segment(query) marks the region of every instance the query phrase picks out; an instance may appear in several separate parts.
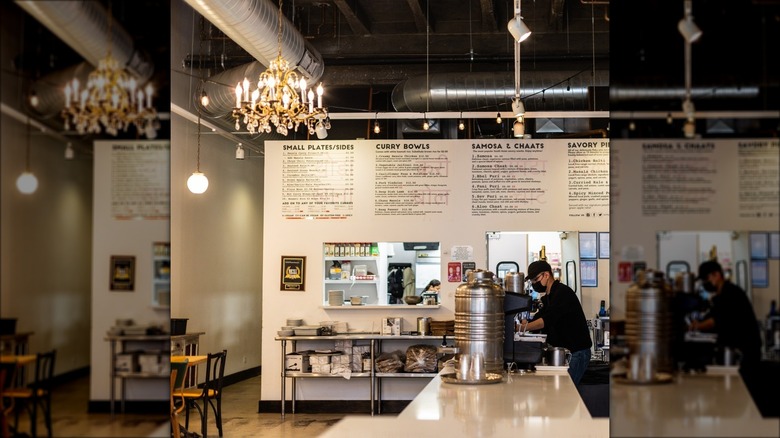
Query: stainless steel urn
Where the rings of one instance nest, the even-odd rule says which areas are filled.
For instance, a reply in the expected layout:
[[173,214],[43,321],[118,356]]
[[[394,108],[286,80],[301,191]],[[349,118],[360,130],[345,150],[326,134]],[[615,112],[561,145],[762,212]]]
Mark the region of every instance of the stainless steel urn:
[[504,299],[505,293],[502,287],[494,282],[494,275],[491,271],[475,270],[469,273],[468,282],[458,286],[455,295],[455,343],[461,353],[467,355],[480,352],[484,358],[486,373],[501,373],[503,369],[504,317]]
[[673,370],[673,365],[671,357],[671,317],[670,313],[671,299],[671,291],[665,281],[663,272],[648,270],[638,274],[636,283],[632,284],[627,291],[626,316],[626,323],[625,330],[630,356],[649,357],[655,361],[657,371],[669,372]]

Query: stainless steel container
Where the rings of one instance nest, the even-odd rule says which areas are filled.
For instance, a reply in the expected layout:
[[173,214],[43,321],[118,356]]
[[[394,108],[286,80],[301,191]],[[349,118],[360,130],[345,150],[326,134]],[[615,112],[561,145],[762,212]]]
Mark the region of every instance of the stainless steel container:
[[417,330],[419,335],[430,335],[431,333],[430,327],[431,317],[417,317]]
[[461,353],[466,355],[478,353],[483,354],[486,373],[501,373],[503,369],[504,317],[504,290],[493,281],[494,275],[491,271],[476,270],[469,273],[468,282],[458,286],[455,295],[455,343]]
[[511,292],[521,294],[525,294],[526,292],[523,286],[525,280],[524,273],[509,272],[505,275],[504,284],[504,288],[506,292]]
[[664,279],[663,273],[658,271],[643,271],[637,277],[637,281],[628,288],[627,295],[626,317],[625,330],[630,356],[655,357],[656,371],[671,372],[673,368],[670,351],[671,341],[671,322],[670,307],[672,294]]
[[677,291],[687,293],[691,293],[695,292],[695,288],[696,274],[689,272],[678,272],[674,279],[674,290]]

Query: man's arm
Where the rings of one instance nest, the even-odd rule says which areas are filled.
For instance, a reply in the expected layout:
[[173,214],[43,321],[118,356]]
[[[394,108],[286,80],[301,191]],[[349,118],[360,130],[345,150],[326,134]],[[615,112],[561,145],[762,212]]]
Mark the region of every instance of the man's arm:
[[521,331],[525,330],[526,331],[535,331],[544,328],[544,318],[537,318],[530,322],[525,319],[521,320]]

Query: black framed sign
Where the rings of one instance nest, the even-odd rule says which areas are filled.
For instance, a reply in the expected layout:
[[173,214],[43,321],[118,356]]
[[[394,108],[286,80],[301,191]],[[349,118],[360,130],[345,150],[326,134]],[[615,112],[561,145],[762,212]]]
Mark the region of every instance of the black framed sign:
[[110,263],[110,290],[115,291],[134,291],[135,263],[135,256],[111,256]]
[[285,291],[305,291],[305,266],[306,256],[281,256],[281,273],[280,290]]

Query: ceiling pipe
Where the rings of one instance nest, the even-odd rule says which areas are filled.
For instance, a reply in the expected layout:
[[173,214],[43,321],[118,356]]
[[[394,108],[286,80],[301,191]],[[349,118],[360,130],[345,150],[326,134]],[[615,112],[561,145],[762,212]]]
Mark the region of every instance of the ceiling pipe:
[[89,1],[68,1],[16,0],[16,4],[27,12],[74,50],[93,66],[97,66],[100,60],[104,58],[110,47],[112,55],[117,61],[142,83],[150,79],[154,71],[154,66],[148,54],[136,49],[132,38],[116,19],[111,19],[110,34],[108,12],[101,2]]
[[64,86],[75,77],[85,84],[89,74],[106,55],[110,46],[112,57],[142,84],[148,81],[154,73],[154,66],[149,55],[135,48],[133,40],[117,20],[112,19],[109,35],[109,22],[107,9],[99,2],[16,0],[16,4],[32,16],[86,60],[86,61],[49,74],[35,81],[31,86],[30,92],[38,97],[39,104],[29,108],[43,118],[51,118],[58,115],[65,106]]
[[[430,84],[429,111],[464,111],[488,108],[507,107],[515,95],[514,72],[480,72],[478,73],[448,73],[432,74],[428,80],[424,75],[410,78],[396,85],[391,94],[392,104],[396,111],[426,111],[426,97],[428,93],[426,82]],[[605,70],[596,70],[596,76],[593,80],[588,72],[544,71],[523,72],[522,98],[526,111],[572,111],[589,109],[589,90],[594,86],[606,88],[609,84],[609,72]]]
[[[610,101],[615,102],[642,100],[675,100],[684,99],[688,93],[685,87],[639,87],[631,86],[629,87],[614,85],[609,88]],[[697,99],[752,99],[759,97],[759,86],[700,86],[690,88],[690,97]]]
[[[278,56],[279,10],[278,4],[267,0],[184,0],[188,4],[206,19],[217,27],[252,56],[266,66]],[[305,76],[308,83],[313,83],[320,79],[325,68],[322,57],[286,17],[282,17],[281,56],[288,61],[292,69],[296,69]]]

